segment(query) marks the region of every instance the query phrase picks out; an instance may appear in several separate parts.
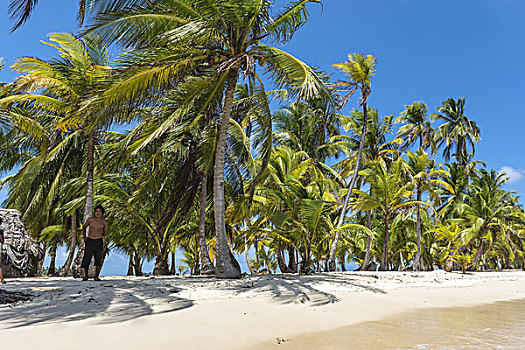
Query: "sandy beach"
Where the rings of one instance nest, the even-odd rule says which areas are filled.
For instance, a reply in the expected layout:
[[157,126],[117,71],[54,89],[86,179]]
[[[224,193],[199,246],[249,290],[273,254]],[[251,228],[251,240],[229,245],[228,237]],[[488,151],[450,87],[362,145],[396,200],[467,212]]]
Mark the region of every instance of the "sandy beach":
[[471,273],[466,274],[436,271],[427,273],[397,272],[354,272],[309,275],[270,275],[248,276],[238,280],[219,280],[211,278],[155,277],[105,277],[102,282],[83,282],[69,278],[38,278],[12,279],[0,288],[7,291],[21,291],[33,295],[32,301],[0,305],[0,330],[2,347],[22,349],[107,349],[111,348],[144,349],[169,347],[173,349],[244,349],[287,348],[294,343],[294,337],[313,332],[321,332],[367,321],[379,320],[399,313],[425,308],[434,308],[471,306],[525,298],[525,271]]

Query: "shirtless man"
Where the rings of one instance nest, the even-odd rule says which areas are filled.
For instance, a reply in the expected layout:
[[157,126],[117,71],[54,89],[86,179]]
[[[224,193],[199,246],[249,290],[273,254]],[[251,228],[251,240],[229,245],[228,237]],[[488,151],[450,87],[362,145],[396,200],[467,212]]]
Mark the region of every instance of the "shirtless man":
[[[93,256],[95,257],[95,262],[96,272],[94,280],[96,281],[100,281],[99,275],[102,267],[103,243],[103,238],[108,234],[108,222],[102,218],[105,212],[104,207],[97,205],[94,212],[94,217],[90,217],[84,224],[82,228],[82,238],[85,245],[85,250],[81,266],[84,270],[84,276],[83,281],[88,281],[88,273],[89,265]],[[86,237],[86,228],[89,227],[89,237]]]

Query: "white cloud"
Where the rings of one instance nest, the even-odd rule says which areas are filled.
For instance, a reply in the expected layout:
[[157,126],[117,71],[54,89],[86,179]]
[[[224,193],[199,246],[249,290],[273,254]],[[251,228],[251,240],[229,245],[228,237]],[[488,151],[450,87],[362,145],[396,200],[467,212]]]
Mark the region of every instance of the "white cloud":
[[515,169],[509,166],[503,166],[499,169],[498,173],[505,173],[508,178],[508,182],[509,184],[518,182],[524,179],[525,179],[525,170],[519,169]]

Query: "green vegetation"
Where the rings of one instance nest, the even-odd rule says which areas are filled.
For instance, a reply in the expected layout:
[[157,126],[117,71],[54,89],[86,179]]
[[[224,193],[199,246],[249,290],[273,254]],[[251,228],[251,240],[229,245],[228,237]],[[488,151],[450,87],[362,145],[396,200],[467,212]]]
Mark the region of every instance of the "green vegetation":
[[[474,158],[480,131],[475,122],[466,116],[465,98],[446,98],[433,115],[423,102],[413,102],[398,117],[382,115],[368,104],[374,75],[381,71],[372,55],[350,54],[346,62],[334,65],[347,77],[341,83],[277,47],[289,41],[309,17],[308,7],[321,1],[294,1],[277,12],[272,1],[241,0],[117,1],[82,1],[78,17],[88,19],[80,37],[62,33],[50,34],[47,44],[59,50],[57,56],[46,61],[32,57],[19,58],[11,67],[21,74],[12,83],[0,85],[0,172],[17,171],[0,182],[9,192],[4,205],[20,211],[29,231],[42,242],[53,260],[46,273],[76,274],[83,247],[77,233],[82,222],[91,215],[94,202],[105,206],[110,227],[105,252],[119,251],[129,256],[128,274],[141,275],[144,259],[155,259],[154,274],[212,274],[224,278],[240,277],[240,266],[233,253],[243,254],[251,273],[334,271],[352,260],[362,269],[400,270],[469,269],[525,268],[525,214],[514,193],[503,190],[506,178]],[[58,246],[68,246],[68,260],[60,270],[54,265]],[[126,49],[114,62],[109,62],[108,44]],[[22,23],[33,8],[12,8]],[[173,257],[178,249],[185,253],[180,266]],[[25,1],[12,1],[22,7]]]

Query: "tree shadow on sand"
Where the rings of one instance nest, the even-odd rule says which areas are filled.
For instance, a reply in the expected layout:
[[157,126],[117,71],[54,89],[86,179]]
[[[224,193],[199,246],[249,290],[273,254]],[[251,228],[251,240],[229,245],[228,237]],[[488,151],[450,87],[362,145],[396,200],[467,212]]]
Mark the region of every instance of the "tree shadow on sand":
[[[384,294],[387,293],[383,290],[364,283],[369,278],[374,279],[374,283],[377,277],[364,275],[353,277],[346,274],[328,273],[308,275],[283,274],[273,275],[248,275],[238,280],[217,280],[209,279],[209,283],[213,282],[213,288],[217,290],[223,289],[232,291],[234,295],[239,295],[250,293],[257,295],[268,294],[276,301],[283,304],[298,303],[307,304],[311,306],[320,306],[340,301],[337,297],[329,292],[330,288],[322,288],[322,286],[331,285],[330,287],[341,288],[354,291],[365,291]],[[187,279],[186,285],[197,284],[202,283],[204,279],[194,278]]]
[[[8,328],[13,328],[38,324],[64,322],[91,319],[96,324],[113,323],[131,320],[143,316],[159,314],[183,309],[193,306],[193,301],[176,296],[180,290],[167,283],[151,283],[146,280],[108,280],[100,282],[83,282],[72,280],[47,280],[39,279],[34,286],[23,291],[32,294],[33,298],[28,302],[0,306],[0,322]],[[13,281],[6,289],[20,290],[17,281]]]

